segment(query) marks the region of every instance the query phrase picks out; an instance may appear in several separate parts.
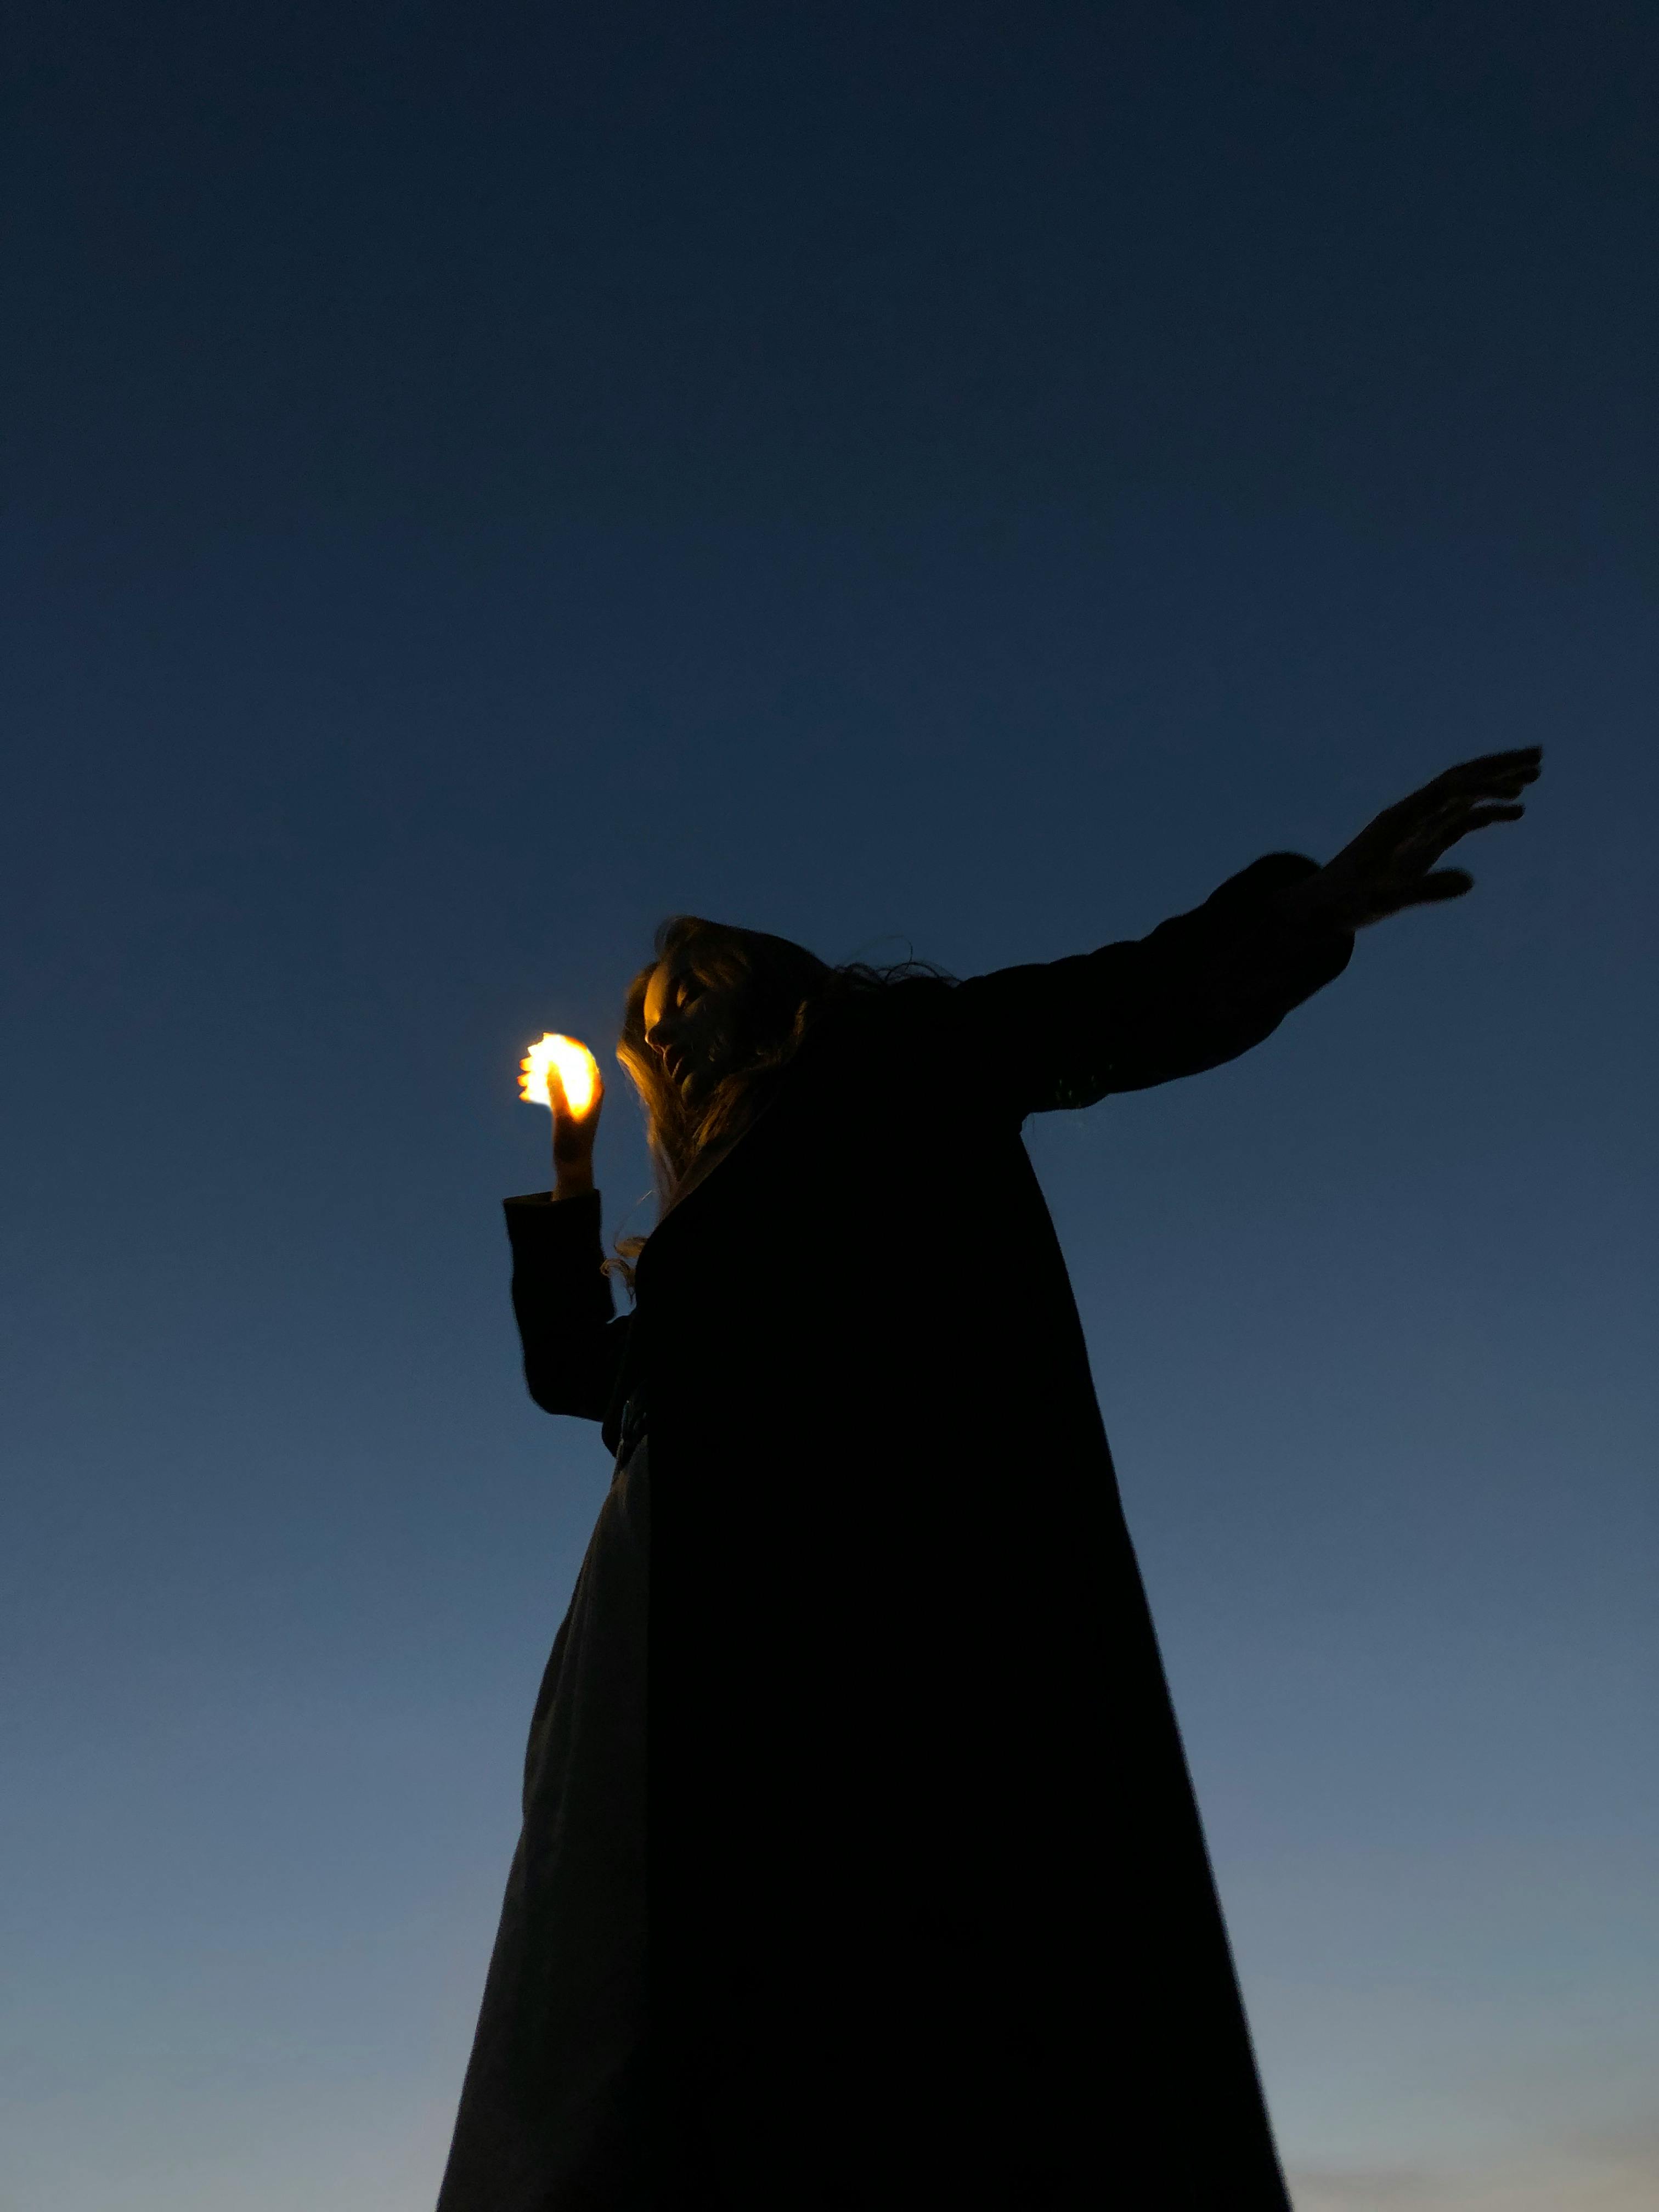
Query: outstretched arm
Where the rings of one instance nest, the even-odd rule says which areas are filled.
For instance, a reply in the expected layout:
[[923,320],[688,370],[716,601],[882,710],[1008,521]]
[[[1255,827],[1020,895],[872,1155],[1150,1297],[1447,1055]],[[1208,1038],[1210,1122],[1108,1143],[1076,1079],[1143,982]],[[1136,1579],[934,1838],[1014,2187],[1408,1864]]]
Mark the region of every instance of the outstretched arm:
[[1293,1007],[1341,972],[1352,953],[1352,933],[1292,917],[1280,910],[1282,896],[1318,872],[1318,863],[1298,854],[1267,854],[1220,886],[1201,907],[1166,921],[1144,939],[1119,942],[1053,963],[1006,969],[966,981],[949,994],[955,1049],[984,1091],[1016,1115],[1091,1105],[1109,1094],[1141,1089],[1220,1065],[1265,1039]]
[[958,1049],[976,1065],[983,1082],[1018,1114],[1090,1104],[1111,1092],[1139,1089],[1224,1063],[1264,1040],[1292,1009],[1344,969],[1356,929],[1407,907],[1462,896],[1472,885],[1463,871],[1436,868],[1446,849],[1473,830],[1519,817],[1518,793],[1540,771],[1536,748],[1464,763],[1384,812],[1326,866],[1294,854],[1269,854],[1225,883],[1200,908],[1166,921],[1147,937],[1044,965],[1006,969],[963,983],[951,996]]

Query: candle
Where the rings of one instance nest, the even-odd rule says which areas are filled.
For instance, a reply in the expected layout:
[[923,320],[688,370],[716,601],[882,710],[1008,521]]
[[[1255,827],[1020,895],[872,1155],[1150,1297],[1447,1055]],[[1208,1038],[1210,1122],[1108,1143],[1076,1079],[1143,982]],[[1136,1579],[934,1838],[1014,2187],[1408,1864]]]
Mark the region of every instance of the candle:
[[550,1032],[531,1045],[520,1065],[520,1097],[523,1102],[551,1106],[549,1088],[550,1073],[556,1069],[571,1112],[579,1118],[586,1113],[597,1091],[599,1081],[598,1065],[586,1048],[577,1040]]

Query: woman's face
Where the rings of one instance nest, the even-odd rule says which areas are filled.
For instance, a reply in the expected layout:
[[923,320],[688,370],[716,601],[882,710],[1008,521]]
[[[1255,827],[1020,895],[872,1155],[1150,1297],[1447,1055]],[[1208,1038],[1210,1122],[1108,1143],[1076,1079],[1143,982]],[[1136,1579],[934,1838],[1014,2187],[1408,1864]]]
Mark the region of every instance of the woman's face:
[[660,962],[649,979],[643,1007],[644,1042],[661,1059],[669,1079],[689,1103],[698,1103],[724,1073],[730,1057],[732,1022],[738,991],[736,984],[711,982],[698,975],[690,958],[682,953]]

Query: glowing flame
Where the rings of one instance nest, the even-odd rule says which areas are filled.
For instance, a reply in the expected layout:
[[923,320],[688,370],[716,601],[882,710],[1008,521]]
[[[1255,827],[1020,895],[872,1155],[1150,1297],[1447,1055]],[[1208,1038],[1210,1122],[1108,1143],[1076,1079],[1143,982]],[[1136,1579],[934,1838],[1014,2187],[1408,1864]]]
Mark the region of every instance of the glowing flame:
[[580,1118],[586,1113],[598,1090],[599,1073],[593,1056],[580,1041],[550,1032],[531,1045],[520,1065],[520,1095],[522,1101],[551,1107],[549,1094],[550,1072],[557,1069],[571,1112]]

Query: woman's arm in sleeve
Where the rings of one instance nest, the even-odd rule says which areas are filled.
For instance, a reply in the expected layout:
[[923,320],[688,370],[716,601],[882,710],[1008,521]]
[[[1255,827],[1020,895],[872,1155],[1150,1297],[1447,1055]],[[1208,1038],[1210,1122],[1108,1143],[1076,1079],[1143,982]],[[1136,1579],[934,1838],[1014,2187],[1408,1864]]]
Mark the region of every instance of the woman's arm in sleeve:
[[599,1194],[595,1191],[557,1200],[546,1192],[507,1199],[503,1204],[513,1254],[512,1298],[523,1348],[524,1370],[531,1396],[545,1411],[596,1419],[604,1419],[621,1364],[631,1316],[616,1317],[601,1241]]
[[1298,854],[1268,854],[1222,884],[1201,907],[1164,922],[1148,936],[1050,963],[1007,969],[963,982],[950,995],[958,1046],[973,1051],[1020,1113],[1086,1106],[1111,1092],[1139,1089],[1223,1064],[1267,1037],[1289,1012],[1341,972],[1352,954],[1352,932],[1291,919],[1281,908],[1280,894],[1319,872],[1318,864]]

